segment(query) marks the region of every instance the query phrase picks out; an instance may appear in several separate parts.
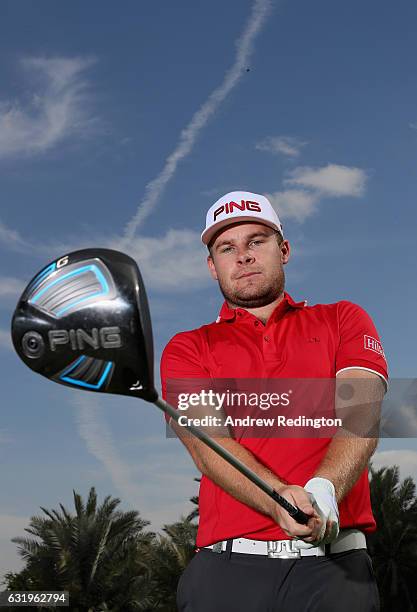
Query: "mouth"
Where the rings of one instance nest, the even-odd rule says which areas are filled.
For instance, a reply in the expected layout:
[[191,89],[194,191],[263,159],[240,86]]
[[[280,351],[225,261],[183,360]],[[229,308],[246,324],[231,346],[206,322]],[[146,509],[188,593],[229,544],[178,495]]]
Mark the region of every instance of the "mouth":
[[250,272],[239,276],[238,278],[237,276],[237,280],[244,278],[245,278],[260,274],[260,272]]

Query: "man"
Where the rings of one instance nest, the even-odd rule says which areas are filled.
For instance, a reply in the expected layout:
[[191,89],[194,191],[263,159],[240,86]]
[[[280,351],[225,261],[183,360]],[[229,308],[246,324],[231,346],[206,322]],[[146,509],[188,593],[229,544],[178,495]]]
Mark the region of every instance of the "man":
[[[199,440],[186,434],[176,423],[172,426],[190,453],[202,476],[199,495],[199,525],[197,539],[197,553],[183,574],[178,587],[177,600],[179,610],[198,612],[218,611],[261,612],[281,610],[302,611],[373,611],[379,609],[379,599],[364,534],[376,528],[370,504],[367,465],[378,440],[354,435],[336,435],[332,438],[224,438],[217,440],[281,494],[310,517],[307,525],[298,524],[276,503]],[[290,259],[290,244],[284,237],[281,224],[267,197],[243,191],[227,193],[208,210],[202,242],[209,247],[208,266],[211,275],[218,283],[225,300],[216,322],[174,336],[165,348],[161,362],[162,394],[167,397],[167,382],[177,379],[336,379],[337,386],[347,379],[355,382],[354,401],[374,423],[386,388],[387,368],[384,353],[372,321],[363,309],[348,301],[308,307],[305,302],[296,302],[284,291],[285,279],[283,267]],[[349,398],[336,393],[336,408],[349,405]]]

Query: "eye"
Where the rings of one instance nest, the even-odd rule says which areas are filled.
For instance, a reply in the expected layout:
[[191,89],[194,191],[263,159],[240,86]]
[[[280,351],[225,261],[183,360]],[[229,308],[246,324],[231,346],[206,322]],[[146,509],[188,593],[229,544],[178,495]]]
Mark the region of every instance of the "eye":
[[232,247],[230,246],[226,246],[222,248],[221,248],[220,252],[222,253],[226,253],[231,251],[232,249]]
[[259,245],[263,243],[263,240],[259,239],[255,239],[257,240],[252,240],[250,243],[250,244]]

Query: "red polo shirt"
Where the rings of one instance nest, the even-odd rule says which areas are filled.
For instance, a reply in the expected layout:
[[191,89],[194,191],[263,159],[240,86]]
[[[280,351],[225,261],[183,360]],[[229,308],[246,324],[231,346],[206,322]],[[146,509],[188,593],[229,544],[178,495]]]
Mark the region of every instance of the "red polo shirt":
[[[340,371],[350,368],[360,368],[373,371],[387,381],[387,365],[377,332],[369,315],[359,306],[347,301],[324,305],[307,306],[305,302],[294,302],[286,292],[284,298],[272,313],[266,325],[243,308],[230,309],[224,302],[216,322],[175,335],[165,347],[161,360],[162,395],[167,398],[166,379],[273,378],[334,378]],[[276,540],[288,537],[272,519],[238,501],[203,474],[199,494],[199,525],[196,545],[205,546],[227,538],[244,537],[261,540]],[[243,438],[238,441],[267,467],[290,483],[302,486],[315,474],[330,442],[329,438]],[[341,528],[359,528],[365,532],[374,531],[376,526],[371,508],[367,468],[339,506]]]

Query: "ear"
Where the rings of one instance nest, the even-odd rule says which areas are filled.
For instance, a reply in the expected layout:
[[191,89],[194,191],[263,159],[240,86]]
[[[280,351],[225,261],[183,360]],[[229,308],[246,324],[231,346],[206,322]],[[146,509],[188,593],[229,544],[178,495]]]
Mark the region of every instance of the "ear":
[[217,281],[219,279],[218,278],[214,263],[212,258],[211,255],[208,255],[207,258],[207,263],[209,271],[213,279]]
[[284,265],[289,261],[291,249],[288,240],[284,240],[280,245],[281,257],[282,264]]

